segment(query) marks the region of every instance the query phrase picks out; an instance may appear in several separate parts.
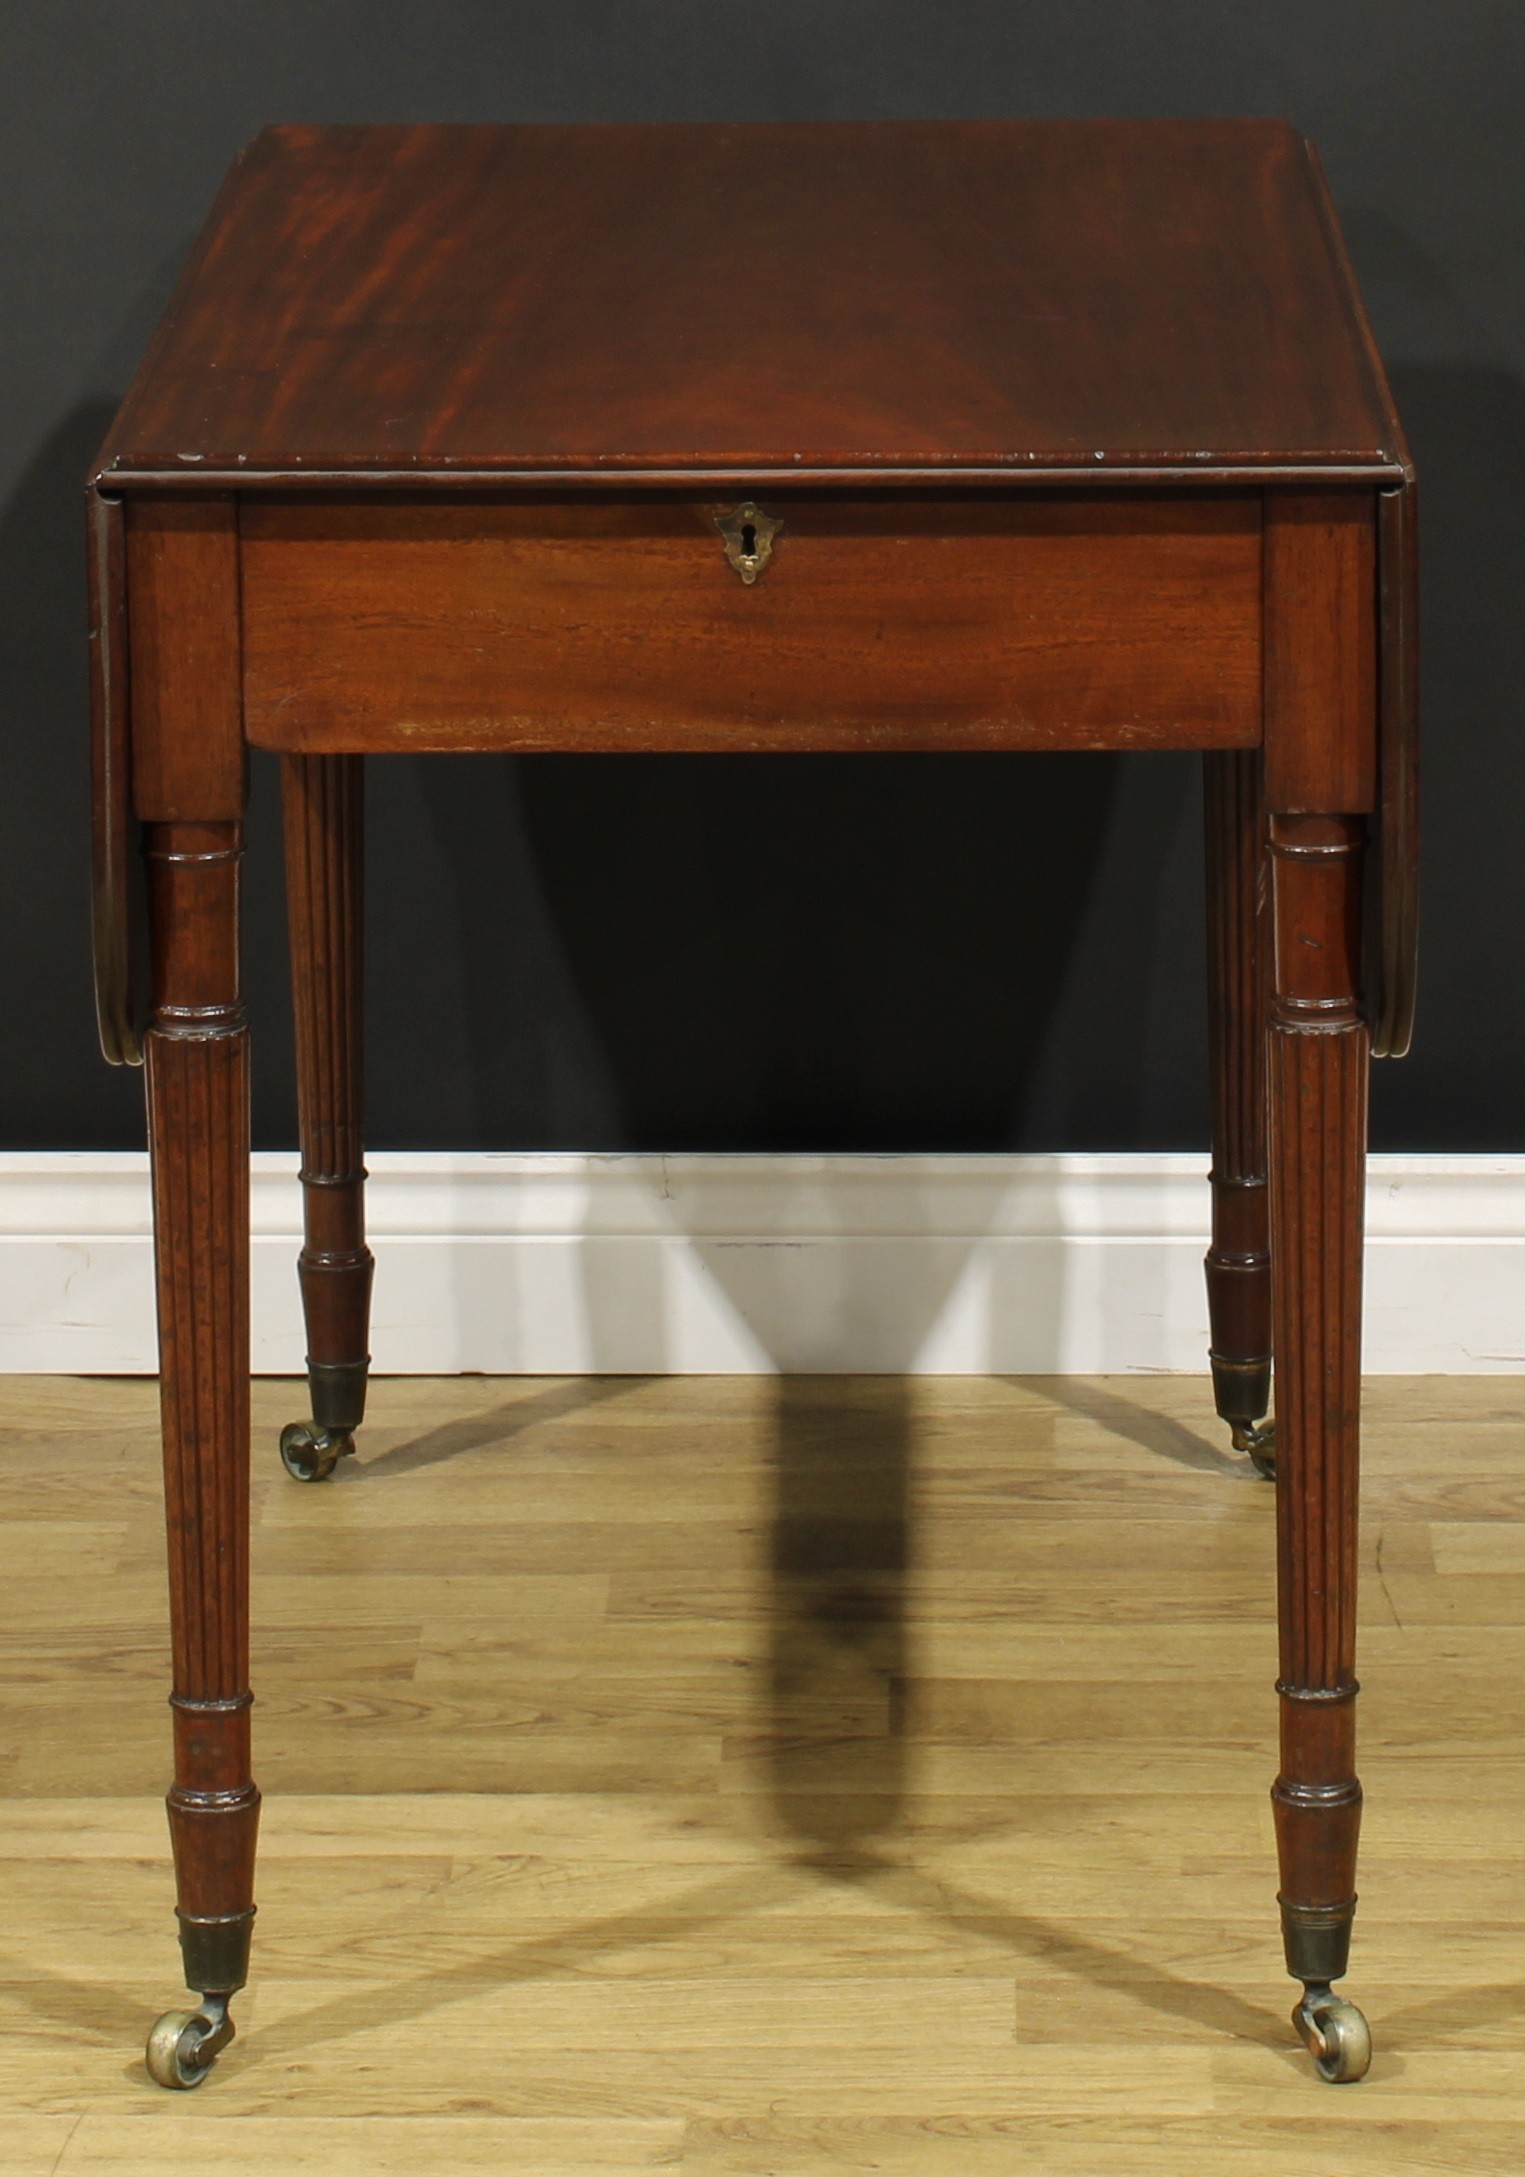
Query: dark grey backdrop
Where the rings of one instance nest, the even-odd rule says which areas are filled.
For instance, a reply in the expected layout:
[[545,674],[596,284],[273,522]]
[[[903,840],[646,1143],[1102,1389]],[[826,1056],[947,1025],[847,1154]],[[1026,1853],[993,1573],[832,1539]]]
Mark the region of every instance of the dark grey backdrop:
[[[141,1142],[140,1077],[105,1070],[95,1053],[89,995],[80,480],[230,155],[265,121],[1284,113],[1320,143],[1423,476],[1426,783],[1423,979],[1417,1053],[1374,1084],[1379,1146],[1525,1148],[1525,1040],[1516,993],[1525,929],[1520,810],[1525,519],[1525,169],[1520,149],[1525,13],[1516,0],[1133,0],[768,0],[766,7],[688,0],[8,0],[0,14],[0,795],[1,1146],[117,1146]],[[1191,761],[956,757],[935,759],[445,760],[372,764],[371,1141],[383,1145],[942,1148],[1186,1146],[1205,1140],[1198,787]],[[289,1141],[293,1131],[274,780],[256,763],[248,966],[256,1032],[256,1138]]]

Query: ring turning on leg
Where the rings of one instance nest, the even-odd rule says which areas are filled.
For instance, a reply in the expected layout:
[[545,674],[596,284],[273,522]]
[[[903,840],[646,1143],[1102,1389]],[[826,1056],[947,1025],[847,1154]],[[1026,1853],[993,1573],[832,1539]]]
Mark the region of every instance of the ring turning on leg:
[[1212,1237],[1205,1263],[1210,1322],[1210,1359],[1216,1407],[1237,1449],[1247,1454],[1262,1474],[1274,1478],[1274,1427],[1265,1420],[1271,1397],[1271,1275],[1267,1159],[1266,1053],[1267,995],[1265,916],[1266,828],[1259,749],[1216,752],[1204,756],[1212,1144]]
[[145,1044],[153,1179],[161,1399],[173,1667],[174,1781],[167,1799],[185,1980],[204,1999],[195,2011],[161,2018],[149,2039],[148,2068],[160,2085],[197,2085],[232,2036],[227,2000],[247,1978],[259,1797],[251,1776],[248,1623],[249,1344],[248,1339],[248,1040],[237,986],[237,907],[241,832],[231,823],[151,825],[147,836],[156,997]]
[[1281,1762],[1272,1794],[1281,1875],[1280,1904],[1288,1970],[1306,1991],[1293,2018],[1325,2079],[1358,2079],[1370,2063],[1370,2041],[1360,2014],[1330,1992],[1348,1963],[1362,1797],[1355,1767],[1355,1629],[1361,1277],[1368,1042],[1359,996],[1361,847],[1365,829],[1359,818],[1300,816],[1273,818],[1277,983],[1270,1040],[1277,1410],[1281,1423],[1277,1477]]
[[282,1432],[280,1454],[287,1472],[302,1482],[324,1480],[349,1450],[364,1416],[368,1373],[368,1330],[373,1261],[365,1241],[362,1084],[363,758],[347,756],[282,758],[282,777],[305,1230],[299,1273],[307,1331],[311,1421],[293,1423]]

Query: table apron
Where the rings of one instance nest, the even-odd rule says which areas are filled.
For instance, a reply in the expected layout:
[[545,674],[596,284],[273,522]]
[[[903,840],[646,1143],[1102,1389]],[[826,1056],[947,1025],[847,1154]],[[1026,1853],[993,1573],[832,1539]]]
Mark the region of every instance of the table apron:
[[774,495],[762,511],[780,526],[766,566],[747,582],[730,561],[716,518],[736,509],[656,495],[570,501],[247,500],[240,509],[243,718],[248,741],[277,751],[686,751],[1220,748],[1254,745],[1262,735],[1263,496],[1241,494]]

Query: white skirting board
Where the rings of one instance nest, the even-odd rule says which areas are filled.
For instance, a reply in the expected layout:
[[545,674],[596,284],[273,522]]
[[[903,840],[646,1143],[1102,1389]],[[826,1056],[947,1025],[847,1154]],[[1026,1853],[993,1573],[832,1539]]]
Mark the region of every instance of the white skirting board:
[[[1201,1370],[1207,1341],[1201,1262],[1209,1215],[1203,1155],[648,1155],[389,1153],[371,1155],[367,1213],[378,1266],[371,1353],[378,1373],[1095,1372]],[[1480,1373],[1525,1370],[1525,1156],[1383,1156],[1369,1163],[1365,1366],[1372,1373]],[[141,1154],[0,1154],[0,1371],[149,1374],[156,1366],[147,1167]],[[294,1263],[301,1228],[295,1156],[260,1154],[253,1166],[253,1365],[257,1373],[298,1373],[304,1354]]]

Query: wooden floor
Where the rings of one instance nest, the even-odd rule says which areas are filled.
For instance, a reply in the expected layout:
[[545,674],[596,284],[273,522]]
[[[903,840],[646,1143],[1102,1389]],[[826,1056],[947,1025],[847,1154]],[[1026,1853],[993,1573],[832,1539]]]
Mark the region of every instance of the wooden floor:
[[436,2171],[985,2177],[1517,2171],[1525,2149],[1525,1386],[1508,1379],[1380,1381],[1369,1386],[1363,1616],[1364,1893],[1349,1991],[1371,2014],[1379,2053],[1363,2086],[1322,2086],[1292,2039],[1276,1926],[1268,1785],[1274,1768],[1273,1495],[1228,1451],[1197,1380],[466,1380],[379,1383],[360,1455],[326,1488],[288,1482],[273,1447],[295,1387],[256,1386],[255,1635],[257,1770],[266,1794],[254,1984],[237,2006],[239,2038],[200,2093],[171,2097],[147,2084],[139,2052],[148,2020],[177,1995],[163,1792],[168,1729],[153,1386],[143,1383],[0,1379],[0,1860],[0,2172],[418,2177]]

